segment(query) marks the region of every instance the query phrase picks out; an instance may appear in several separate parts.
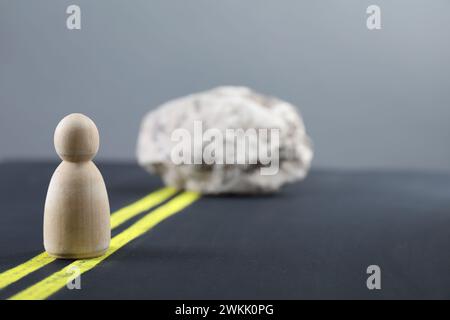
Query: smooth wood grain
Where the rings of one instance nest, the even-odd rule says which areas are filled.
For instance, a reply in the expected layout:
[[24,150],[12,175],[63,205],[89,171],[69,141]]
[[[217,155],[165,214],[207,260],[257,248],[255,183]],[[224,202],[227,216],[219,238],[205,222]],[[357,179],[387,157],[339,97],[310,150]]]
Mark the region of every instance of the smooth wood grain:
[[102,175],[95,165],[91,160],[95,155],[99,146],[99,136],[95,124],[86,116],[79,114],[72,114],[62,120],[55,131],[55,148],[58,154],[63,160],[54,173],[51,179],[47,194],[44,212],[44,245],[46,250],[50,255],[58,258],[73,259],[97,257],[105,253],[109,246],[111,236],[110,227],[110,211],[107,191]]

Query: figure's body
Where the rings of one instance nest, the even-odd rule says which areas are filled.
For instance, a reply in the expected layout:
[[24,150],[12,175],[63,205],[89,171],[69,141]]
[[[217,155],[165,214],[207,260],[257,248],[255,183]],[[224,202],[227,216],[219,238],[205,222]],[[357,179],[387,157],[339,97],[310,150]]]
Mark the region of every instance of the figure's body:
[[50,183],[45,204],[44,223],[44,245],[46,250],[50,255],[60,258],[76,259],[96,257],[105,253],[109,246],[110,240],[110,214],[109,203],[106,188],[101,174],[95,165],[91,160],[98,151],[99,141],[98,131],[94,123],[84,115],[78,114],[71,114],[63,119],[56,129],[54,138],[56,151],[63,160],[54,173]]

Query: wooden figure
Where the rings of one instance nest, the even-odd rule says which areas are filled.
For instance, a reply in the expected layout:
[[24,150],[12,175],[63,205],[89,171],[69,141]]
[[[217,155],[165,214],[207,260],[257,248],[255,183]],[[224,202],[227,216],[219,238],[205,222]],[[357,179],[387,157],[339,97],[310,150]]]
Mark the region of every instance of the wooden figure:
[[109,202],[106,187],[102,176],[100,172],[92,161],[99,148],[99,134],[96,126],[91,119],[81,114],[70,114],[60,121],[55,131],[54,140],[56,152],[63,161],[55,171],[51,179],[46,198],[44,213],[44,245],[48,254],[57,258],[68,259],[92,258],[104,254],[109,246],[111,235]]

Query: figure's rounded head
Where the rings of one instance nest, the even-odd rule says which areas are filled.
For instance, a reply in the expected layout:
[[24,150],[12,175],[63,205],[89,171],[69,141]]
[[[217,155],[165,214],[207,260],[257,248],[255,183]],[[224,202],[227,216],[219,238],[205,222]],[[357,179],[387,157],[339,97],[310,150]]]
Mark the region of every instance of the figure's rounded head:
[[62,160],[74,162],[78,162],[91,160],[96,154],[99,148],[99,135],[98,130],[94,122],[86,116],[78,113],[74,113],[67,116],[61,120],[56,128],[54,135],[54,143],[56,151]]

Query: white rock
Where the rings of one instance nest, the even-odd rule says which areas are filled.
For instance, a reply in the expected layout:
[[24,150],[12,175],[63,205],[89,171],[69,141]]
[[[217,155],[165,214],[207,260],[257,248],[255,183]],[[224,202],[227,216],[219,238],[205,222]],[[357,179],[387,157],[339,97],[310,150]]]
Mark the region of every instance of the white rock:
[[[219,87],[209,91],[194,94],[165,103],[155,110],[148,113],[143,120],[138,138],[137,151],[138,163],[150,172],[159,174],[167,185],[182,189],[186,189],[208,194],[233,193],[251,193],[272,192],[278,190],[283,184],[303,179],[307,175],[313,155],[311,143],[306,133],[302,119],[294,106],[284,101],[271,97],[260,95],[245,87]],[[279,148],[279,171],[274,175],[261,175],[261,164],[181,164],[177,165],[172,161],[171,154],[174,147],[178,142],[172,140],[172,133],[179,128],[187,129],[194,137],[194,121],[202,121],[203,131],[212,128],[217,128],[225,135],[226,128],[241,128],[245,130],[252,128],[279,129],[279,145],[273,146]],[[235,140],[225,139],[225,144],[234,146]]]

